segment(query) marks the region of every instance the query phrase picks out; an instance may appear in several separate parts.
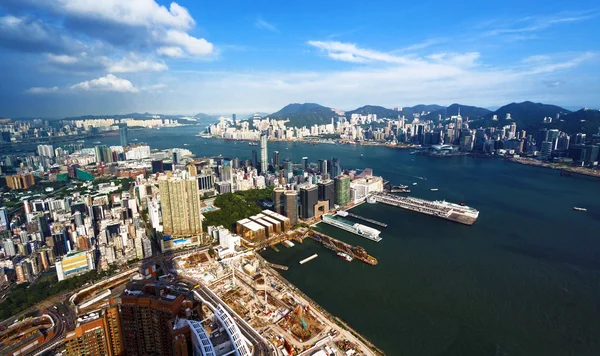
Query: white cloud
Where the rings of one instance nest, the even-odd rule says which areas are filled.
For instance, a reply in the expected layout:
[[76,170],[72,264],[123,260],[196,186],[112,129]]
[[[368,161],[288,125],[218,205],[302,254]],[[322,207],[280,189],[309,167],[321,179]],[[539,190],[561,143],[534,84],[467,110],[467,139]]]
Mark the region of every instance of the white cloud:
[[70,86],[69,88],[76,91],[98,91],[121,92],[130,92],[135,93],[139,91],[129,80],[117,77],[112,74],[109,74],[104,77],[102,77],[88,81],[81,82],[77,84]]
[[107,67],[107,71],[113,73],[119,73],[142,72],[157,72],[169,70],[166,64],[162,62],[155,62],[151,60],[140,60],[134,56],[131,58],[125,58],[115,62],[113,62]]
[[129,26],[151,27],[156,25],[188,29],[196,24],[187,9],[174,2],[171,3],[168,9],[164,6],[159,4],[154,0],[129,0],[125,1],[119,0],[56,0],[52,1],[46,0],[11,0],[22,5],[29,5],[33,7],[46,9],[66,16],[70,16],[94,21],[101,20],[106,22],[119,23]]
[[514,20],[499,19],[488,23],[482,27],[489,29],[484,31],[480,37],[484,37],[509,35],[511,40],[522,40],[536,38],[535,36],[526,34],[542,31],[554,26],[562,24],[582,22],[592,19],[598,16],[599,14],[587,11],[578,13],[559,13],[554,15],[538,16],[529,16]]
[[175,58],[181,58],[185,56],[185,54],[183,50],[179,47],[171,46],[164,46],[158,48],[157,51],[158,54],[163,56]]
[[155,32],[154,36],[157,41],[164,44],[166,46],[160,47],[157,51],[158,53],[172,57],[182,57],[183,48],[189,54],[193,56],[205,56],[213,53],[213,45],[204,39],[191,36],[185,32],[177,30],[169,30],[165,32]]
[[274,25],[268,22],[261,18],[258,18],[255,22],[255,27],[256,27],[260,29],[265,29],[272,32],[278,33],[280,32],[278,28]]
[[338,60],[354,62],[364,62],[375,61],[389,63],[408,63],[412,61],[406,57],[397,56],[386,53],[368,49],[360,48],[354,44],[335,41],[308,41],[307,43],[312,46],[327,52],[330,58]]
[[26,17],[17,17],[10,14],[5,16],[0,16],[0,47],[4,47],[23,52],[34,52],[67,53],[82,47],[81,43],[64,34],[57,28],[37,19]]
[[80,60],[77,57],[68,55],[60,55],[48,54],[47,57],[48,57],[48,61],[52,63],[65,64],[72,64],[77,62]]
[[59,88],[55,86],[56,87],[33,87],[27,90],[26,93],[33,94],[43,94],[54,93],[59,91]]

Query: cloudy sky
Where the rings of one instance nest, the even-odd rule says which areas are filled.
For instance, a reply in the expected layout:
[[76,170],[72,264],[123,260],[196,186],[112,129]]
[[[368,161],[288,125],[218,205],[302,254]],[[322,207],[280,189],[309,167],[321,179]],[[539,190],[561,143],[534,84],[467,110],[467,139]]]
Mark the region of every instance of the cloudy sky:
[[411,3],[396,1],[228,1],[180,0],[173,2],[152,0],[1,0],[0,8],[0,117],[61,117],[74,115],[127,113],[132,111],[175,114],[272,112],[291,102],[315,102],[346,111],[367,104],[390,107],[415,105],[421,103],[448,105],[455,102],[488,107],[498,106],[515,101],[531,100],[571,107],[600,107],[600,8],[596,1],[508,0],[498,2],[476,1],[422,1]]

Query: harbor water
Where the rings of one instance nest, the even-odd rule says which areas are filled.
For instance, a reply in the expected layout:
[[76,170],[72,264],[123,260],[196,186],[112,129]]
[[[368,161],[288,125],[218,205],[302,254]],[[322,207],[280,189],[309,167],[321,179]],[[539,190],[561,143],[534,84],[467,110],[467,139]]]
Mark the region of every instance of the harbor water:
[[[349,145],[313,145],[269,142],[269,158],[276,149],[281,160],[289,157],[298,163],[304,155],[314,162],[320,159],[339,158],[344,169],[369,168],[393,184],[409,185],[413,196],[426,199],[443,199],[457,203],[462,202],[480,211],[479,219],[472,227],[381,204],[362,204],[350,212],[388,224],[387,229],[354,220],[381,230],[382,242],[376,243],[331,226],[318,226],[322,231],[345,242],[362,246],[380,262],[376,267],[355,260],[349,263],[310,239],[292,248],[264,251],[263,256],[272,263],[289,266],[289,270],[279,273],[334,315],[338,316],[390,355],[471,355],[475,356],[498,355],[566,355],[600,355],[600,179],[560,176],[558,171],[521,165],[497,159],[475,159],[468,157],[439,158],[411,155],[405,150]],[[199,156],[220,155],[250,159],[253,147],[245,143],[195,137],[199,127],[130,131],[129,136],[151,144],[152,148],[184,147]],[[88,148],[97,140],[108,145],[118,145],[118,136],[86,140]],[[320,257],[302,265],[297,262],[317,252]],[[587,212],[573,211],[574,206],[587,208]]]

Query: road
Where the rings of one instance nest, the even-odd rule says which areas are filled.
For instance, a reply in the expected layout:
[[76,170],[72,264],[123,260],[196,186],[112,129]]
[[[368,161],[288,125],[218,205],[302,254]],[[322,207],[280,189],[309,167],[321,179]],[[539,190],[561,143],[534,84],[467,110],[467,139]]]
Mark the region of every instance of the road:
[[[263,339],[260,334],[250,326],[248,325],[246,321],[239,317],[227,304],[223,302],[211,291],[205,286],[202,285],[194,290],[203,298],[214,305],[222,305],[232,317],[235,321],[243,335],[254,345],[254,354],[258,356],[277,355],[274,351],[273,346]],[[180,276],[179,278],[190,284],[192,287],[198,284],[199,282],[192,279]]]

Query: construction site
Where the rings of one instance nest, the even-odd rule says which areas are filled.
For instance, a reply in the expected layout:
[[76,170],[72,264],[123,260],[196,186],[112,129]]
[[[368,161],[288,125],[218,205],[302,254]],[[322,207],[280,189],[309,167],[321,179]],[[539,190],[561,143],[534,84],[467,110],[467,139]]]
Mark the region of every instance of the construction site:
[[[352,335],[340,328],[335,322],[324,315],[320,307],[307,299],[277,273],[270,264],[255,253],[251,252],[218,261],[206,255],[190,255],[174,261],[179,273],[185,277],[203,282],[226,304],[266,339],[274,345],[284,355],[298,355],[306,352],[307,356],[319,350],[336,350],[338,354],[347,353],[335,345],[354,345],[350,354],[374,354],[366,347],[361,347]],[[307,236],[307,230],[302,233],[298,232],[290,239],[301,242]]]

